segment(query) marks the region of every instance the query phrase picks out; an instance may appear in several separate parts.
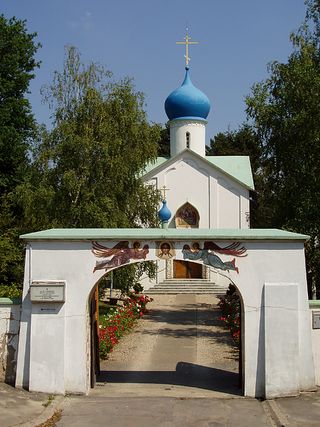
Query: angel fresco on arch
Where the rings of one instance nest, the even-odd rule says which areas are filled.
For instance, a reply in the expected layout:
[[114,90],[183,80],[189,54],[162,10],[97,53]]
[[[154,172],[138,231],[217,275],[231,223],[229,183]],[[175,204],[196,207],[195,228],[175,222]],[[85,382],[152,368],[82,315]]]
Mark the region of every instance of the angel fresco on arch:
[[235,242],[225,247],[221,247],[213,242],[208,241],[204,243],[204,247],[201,249],[199,243],[193,243],[191,247],[189,245],[185,244],[182,251],[184,259],[193,260],[201,260],[205,264],[224,271],[235,271],[239,274],[239,270],[235,263],[235,257],[230,261],[224,261],[216,254],[218,253],[235,256],[236,257],[243,257],[247,256],[246,250],[239,242]]
[[147,255],[149,252],[149,245],[144,245],[142,249],[139,241],[134,242],[132,248],[129,247],[129,241],[121,241],[111,248],[102,245],[95,241],[92,244],[92,252],[95,256],[100,259],[96,261],[96,265],[93,270],[93,272],[104,269],[107,271],[110,269],[114,268],[130,263],[131,260],[146,259]]

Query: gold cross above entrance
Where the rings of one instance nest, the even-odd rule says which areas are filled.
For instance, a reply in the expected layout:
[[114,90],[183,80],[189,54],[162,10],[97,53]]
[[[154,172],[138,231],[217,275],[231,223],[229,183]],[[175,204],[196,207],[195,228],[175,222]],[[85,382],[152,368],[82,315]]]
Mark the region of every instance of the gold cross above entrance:
[[171,190],[165,186],[167,185],[165,185],[161,188],[160,189],[161,194],[162,193],[164,201],[166,198],[166,191],[167,191]]
[[198,42],[190,41],[191,39],[188,34],[188,27],[186,30],[186,36],[184,38],[185,41],[181,42],[176,42],[176,44],[182,44],[186,46],[186,52],[184,56],[186,60],[186,66],[187,68],[190,60],[189,53],[189,45],[194,44],[198,44]]

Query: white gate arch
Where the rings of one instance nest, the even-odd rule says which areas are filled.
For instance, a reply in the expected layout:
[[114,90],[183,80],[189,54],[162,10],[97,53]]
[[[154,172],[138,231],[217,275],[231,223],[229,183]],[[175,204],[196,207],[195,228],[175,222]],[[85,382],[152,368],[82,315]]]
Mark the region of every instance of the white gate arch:
[[[244,396],[268,398],[292,395],[315,388],[315,375],[311,344],[311,328],[309,316],[304,249],[304,243],[308,236],[287,232],[282,230],[254,229],[215,230],[211,229],[52,229],[20,236],[27,242],[23,297],[16,377],[16,387],[23,387],[33,391],[52,393],[88,393],[90,388],[90,330],[88,308],[88,298],[94,286],[107,271],[132,262],[159,260],[160,243],[167,242],[175,259],[190,259],[196,262],[208,264],[225,272],[236,285],[242,297],[244,318],[242,347],[244,386]],[[31,302],[30,289],[33,283],[46,283],[54,282],[65,283],[65,297],[63,302]],[[204,251],[199,255],[195,248]]]

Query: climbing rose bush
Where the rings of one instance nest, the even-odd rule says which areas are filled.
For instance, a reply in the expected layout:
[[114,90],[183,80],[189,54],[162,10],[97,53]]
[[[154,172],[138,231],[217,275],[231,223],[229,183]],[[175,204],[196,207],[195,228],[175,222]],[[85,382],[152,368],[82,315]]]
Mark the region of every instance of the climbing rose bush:
[[100,316],[99,321],[99,351],[101,359],[106,359],[109,354],[122,336],[134,326],[135,322],[147,312],[147,303],[152,301],[152,298],[145,295],[140,295],[132,294],[124,303],[124,305],[110,309],[108,314]]
[[219,298],[220,300],[218,305],[222,313],[219,319],[222,321],[229,330],[232,336],[234,342],[236,346],[240,346],[240,318],[241,308],[240,299],[238,295],[234,286],[230,285],[226,295]]

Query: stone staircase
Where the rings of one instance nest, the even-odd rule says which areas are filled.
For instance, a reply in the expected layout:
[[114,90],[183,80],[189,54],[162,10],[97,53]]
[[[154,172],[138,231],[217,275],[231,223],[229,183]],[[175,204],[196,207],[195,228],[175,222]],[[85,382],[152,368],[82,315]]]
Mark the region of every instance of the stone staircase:
[[161,294],[212,294],[221,295],[225,294],[227,288],[218,285],[205,279],[167,279],[152,287],[145,291],[146,295]]

